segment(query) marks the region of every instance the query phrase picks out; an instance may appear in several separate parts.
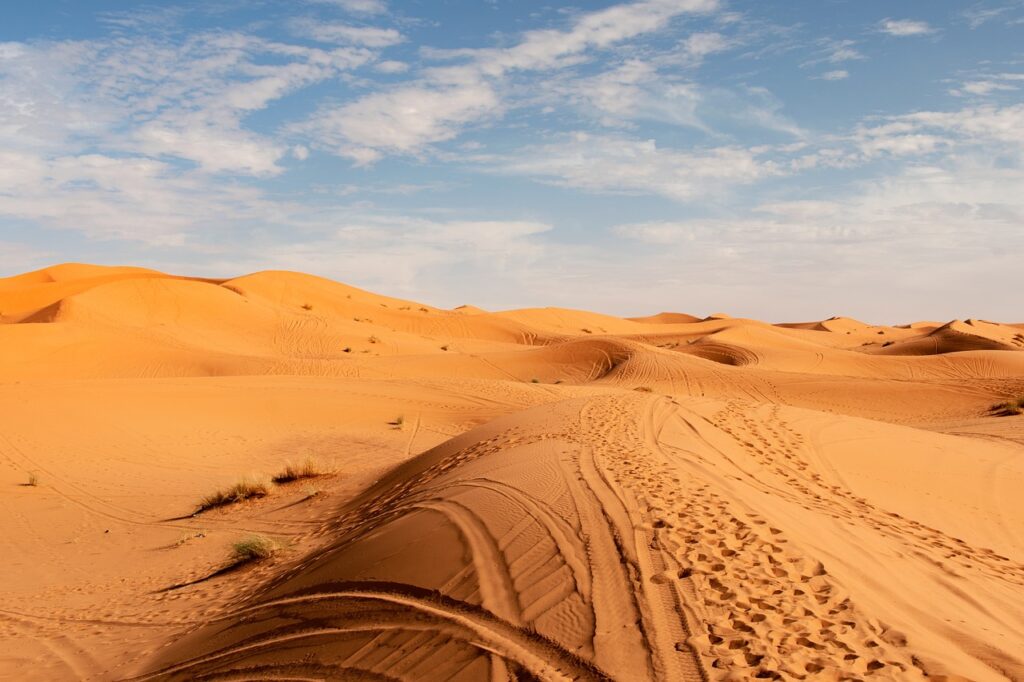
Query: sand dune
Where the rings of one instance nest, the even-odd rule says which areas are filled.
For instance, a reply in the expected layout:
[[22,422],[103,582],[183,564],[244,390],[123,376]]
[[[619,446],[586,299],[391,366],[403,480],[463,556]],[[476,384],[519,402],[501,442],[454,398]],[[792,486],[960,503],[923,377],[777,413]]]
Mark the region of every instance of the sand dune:
[[[63,265],[0,280],[0,510],[8,551],[0,581],[0,676],[20,679],[715,680],[773,679],[1024,680],[1024,416],[1001,416],[991,405],[1024,395],[1024,342],[1020,326],[975,320],[884,326],[843,318],[780,325],[717,314],[703,319],[674,313],[626,318],[555,308],[492,312],[466,306],[449,311],[298,273],[266,272],[225,280],[182,278],[137,268]],[[317,460],[320,476],[268,486],[265,496],[196,513],[201,498],[244,477],[267,479],[307,455]],[[256,533],[278,548],[265,560],[234,564],[229,545]]]

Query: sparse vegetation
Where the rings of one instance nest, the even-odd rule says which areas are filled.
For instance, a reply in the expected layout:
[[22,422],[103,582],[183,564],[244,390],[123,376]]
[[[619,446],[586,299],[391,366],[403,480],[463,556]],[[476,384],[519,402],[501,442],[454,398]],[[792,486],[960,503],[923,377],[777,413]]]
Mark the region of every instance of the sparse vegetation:
[[280,544],[265,535],[251,535],[234,543],[232,547],[234,564],[236,565],[270,558],[280,550]]
[[583,328],[580,330],[584,333],[588,334],[592,334],[593,333],[592,330],[591,330],[587,328]]
[[37,487],[39,484],[39,478],[37,472],[29,472],[28,475],[27,486],[33,487]]
[[301,307],[303,309],[307,311],[311,311],[313,308],[312,304],[308,303],[304,303]]
[[646,393],[652,393],[653,391],[654,390],[650,387],[646,386],[638,386],[633,389],[634,391]]
[[1024,397],[1018,398],[994,405],[989,410],[999,416],[1014,416],[1024,414]]
[[218,491],[207,496],[200,501],[197,513],[210,509],[240,502],[248,499],[264,497],[269,494],[269,486],[267,482],[256,478],[247,478],[241,480],[228,489]]
[[370,336],[368,340],[370,344],[374,344],[379,343],[380,339],[378,337],[374,336]]
[[347,353],[351,353],[352,351],[353,350],[349,347],[346,347],[342,349],[342,352]]
[[286,461],[284,469],[272,478],[273,483],[278,484],[291,482],[296,480],[312,478],[324,475],[326,473],[318,462],[310,456],[298,463]]
[[440,347],[442,351],[447,351],[449,350],[449,346],[448,345],[444,345]]
[[401,429],[404,424],[404,415],[400,415],[394,419],[390,424],[395,427]]
[[540,383],[540,380],[537,378],[532,378],[531,381],[531,383]]

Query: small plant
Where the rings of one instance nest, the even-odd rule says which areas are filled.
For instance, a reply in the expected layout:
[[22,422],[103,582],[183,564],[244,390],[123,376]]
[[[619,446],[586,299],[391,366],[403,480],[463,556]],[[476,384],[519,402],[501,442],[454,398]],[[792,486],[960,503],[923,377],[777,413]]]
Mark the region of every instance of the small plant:
[[379,338],[375,336],[370,336],[368,340],[370,344],[375,344],[380,342]]
[[449,346],[448,345],[444,345],[440,347],[442,351],[447,351],[449,350]]
[[584,333],[588,334],[592,334],[593,333],[592,330],[591,330],[587,328],[583,328],[580,330]]
[[429,311],[428,309],[424,307],[421,307],[420,306],[419,311],[426,313],[430,312]]
[[390,424],[396,428],[401,429],[404,424],[404,415],[400,415],[394,419]]
[[351,353],[352,351],[353,350],[349,347],[346,347],[342,349],[342,352],[347,353]]
[[29,472],[28,475],[27,486],[33,487],[37,487],[39,484],[39,478],[37,472]]
[[532,380],[531,378],[531,383],[540,383],[540,380],[537,378],[533,378]]
[[238,565],[270,558],[280,550],[280,544],[265,535],[251,535],[234,543],[232,547],[234,565]]
[[312,458],[308,457],[298,464],[290,461],[286,461],[284,469],[273,477],[272,481],[277,484],[286,483],[301,479],[313,478],[324,475],[325,473],[317,461]]
[[303,309],[307,311],[311,311],[313,308],[312,304],[308,303],[304,303],[301,307]]
[[654,390],[650,387],[646,386],[639,386],[632,389],[635,391],[645,393],[652,393],[653,391]]
[[1010,400],[1006,402],[993,405],[989,410],[1000,416],[1014,416],[1024,414],[1024,397]]
[[216,492],[207,496],[201,500],[197,513],[213,508],[236,503],[249,499],[263,497],[269,494],[269,487],[266,482],[255,478],[247,478],[241,480],[230,488]]

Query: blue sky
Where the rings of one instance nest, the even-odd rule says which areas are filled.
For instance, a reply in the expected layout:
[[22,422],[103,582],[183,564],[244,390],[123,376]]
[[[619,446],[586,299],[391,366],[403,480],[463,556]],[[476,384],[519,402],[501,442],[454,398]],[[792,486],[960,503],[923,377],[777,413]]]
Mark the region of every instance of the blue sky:
[[470,302],[488,308],[559,305],[630,315],[672,310],[790,320],[845,314],[882,322],[969,317],[1024,321],[1020,300],[1024,241],[1024,0],[970,2],[649,0],[568,4],[499,0],[336,0],[157,3],[41,0],[0,9],[0,275],[68,260],[136,264],[187,274],[228,276],[269,268],[307,271],[386,293],[449,306]]

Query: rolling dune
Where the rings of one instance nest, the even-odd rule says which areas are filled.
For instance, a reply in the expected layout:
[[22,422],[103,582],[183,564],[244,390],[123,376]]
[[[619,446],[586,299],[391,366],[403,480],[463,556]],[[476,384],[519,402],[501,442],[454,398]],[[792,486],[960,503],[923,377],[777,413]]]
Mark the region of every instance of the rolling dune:
[[[65,265],[0,280],[0,508],[7,554],[0,573],[0,677],[21,679],[664,680],[1024,680],[1024,416],[990,408],[1024,395],[1024,341],[1019,326],[974,320],[879,326],[844,318],[776,325],[722,315],[701,318],[675,313],[625,318],[554,308],[493,312],[467,306],[448,311],[297,273],[267,272],[226,280],[183,278],[137,268]],[[261,497],[202,510],[201,498],[245,478],[268,479],[307,455],[318,462],[317,476],[269,485]],[[276,548],[255,562],[232,559],[230,544],[256,533]]]

